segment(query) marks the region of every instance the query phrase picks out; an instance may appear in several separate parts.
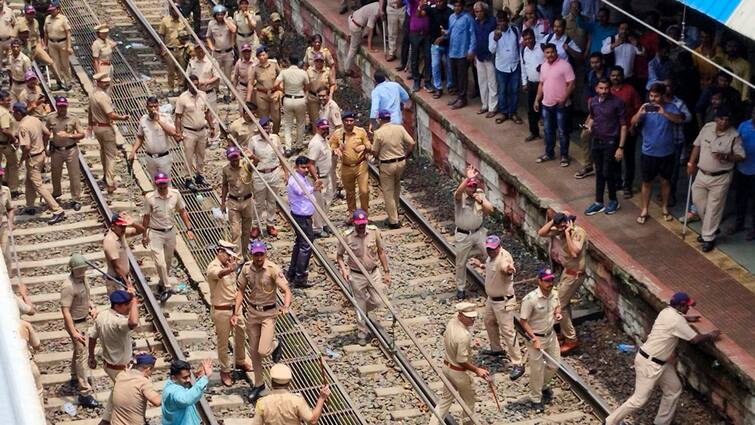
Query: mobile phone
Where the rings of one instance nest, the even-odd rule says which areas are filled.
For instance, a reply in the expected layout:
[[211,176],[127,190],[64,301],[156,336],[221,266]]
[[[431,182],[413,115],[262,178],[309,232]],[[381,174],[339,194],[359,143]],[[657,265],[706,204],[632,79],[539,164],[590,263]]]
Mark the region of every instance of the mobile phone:
[[652,104],[647,104],[644,109],[645,111],[651,113],[660,111],[658,105]]

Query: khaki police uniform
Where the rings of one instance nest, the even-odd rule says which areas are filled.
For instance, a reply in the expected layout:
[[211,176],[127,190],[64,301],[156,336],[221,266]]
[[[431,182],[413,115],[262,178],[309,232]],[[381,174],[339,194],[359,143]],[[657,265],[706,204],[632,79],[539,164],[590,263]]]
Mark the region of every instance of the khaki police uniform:
[[340,149],[342,154],[341,159],[341,182],[346,193],[346,199],[350,217],[356,207],[356,191],[359,191],[360,208],[369,213],[369,183],[368,166],[366,161],[368,153],[372,147],[364,128],[355,126],[350,134],[347,134],[343,128],[334,131],[329,138],[330,149]]
[[28,322],[24,320],[19,320],[19,337],[25,342],[25,346],[28,350],[28,354],[30,361],[32,373],[39,398],[39,399],[44,405],[44,394],[41,374],[37,365],[33,357],[33,350],[37,349],[41,346],[41,342],[32,325]]
[[[112,382],[116,382],[117,377],[121,374],[126,372],[127,367],[132,357],[132,339],[128,322],[128,317],[119,313],[112,309],[103,312],[99,312],[93,324],[89,329],[88,334],[89,338],[94,339],[99,339],[101,343],[101,356],[103,360],[103,369]],[[113,408],[113,392],[111,392],[102,417],[103,421],[110,421]]]
[[10,73],[10,90],[13,102],[18,102],[21,98],[21,93],[26,87],[24,76],[25,73],[32,70],[32,64],[30,58],[21,51],[17,56],[10,55],[9,60],[8,69]]
[[147,194],[144,201],[143,214],[150,216],[149,225],[149,246],[150,252],[157,269],[161,285],[166,288],[170,288],[170,282],[169,277],[176,244],[176,232],[173,218],[176,213],[185,210],[186,206],[178,190],[168,187],[166,195],[162,195],[156,190]]
[[[184,56],[179,39],[179,31],[186,29],[179,17],[174,18],[170,16],[163,16],[158,27],[158,33],[167,47],[181,63],[179,56]],[[178,71],[176,64],[168,57],[166,57],[167,73],[167,82],[169,90],[173,91],[177,86],[181,87],[183,83],[183,77]],[[187,64],[181,64],[185,67]]]
[[207,96],[204,92],[199,91],[194,95],[188,90],[182,93],[177,99],[175,113],[181,115],[181,124],[182,128],[178,129],[183,136],[183,143],[188,167],[191,172],[201,175],[204,166],[206,149],[208,137],[208,126],[205,113],[208,109]]
[[270,144],[260,135],[253,136],[250,148],[253,155],[259,159],[259,162],[255,165],[259,172],[253,174],[254,201],[260,216],[260,226],[265,222],[269,226],[274,226],[277,209],[275,198],[265,185],[265,181],[275,193],[280,193],[283,187],[283,181],[279,170],[280,162],[274,150],[273,145],[279,150],[281,143],[277,134],[269,134]]
[[331,132],[342,127],[341,109],[333,99],[330,99],[324,106],[320,105],[318,111],[318,119],[326,119],[329,121]]
[[[18,19],[18,32],[19,37],[22,41],[22,52],[32,59],[49,67],[57,81],[61,81],[60,74],[56,65],[46,50],[42,46],[40,42],[40,37],[39,24],[37,20],[33,18]],[[28,38],[25,39],[21,34],[22,31],[28,31]]]
[[[367,225],[364,236],[359,236],[353,226],[344,233],[344,239],[357,258],[348,257],[346,263],[349,268],[349,279],[358,308],[366,314],[384,304],[377,292],[385,289],[382,283],[378,252],[384,248],[380,230],[375,225]],[[359,338],[366,338],[369,333],[366,323],[366,318],[357,312],[357,328]],[[357,264],[357,259],[362,263],[374,283],[374,287],[367,278],[360,270]],[[346,251],[343,245],[338,244],[338,255],[343,256]]]
[[[248,89],[248,78],[250,69],[254,67],[256,63],[256,59],[253,56],[248,62],[242,57],[240,57],[233,67],[231,78],[235,83],[236,90],[241,96],[245,97]],[[239,113],[243,115],[244,109],[242,104],[239,104]]]
[[[179,64],[180,68],[185,70],[187,68],[191,58],[194,57],[195,45],[188,40],[183,40],[179,39],[178,46],[171,49],[175,58]],[[176,70],[176,75],[178,87],[183,87],[183,75]],[[179,34],[183,34],[186,32],[182,30]]]
[[145,415],[148,404],[148,397],[152,397],[157,394],[150,379],[139,369],[130,369],[119,375],[115,381],[112,393],[112,413],[110,425],[140,425],[145,422]]
[[[308,144],[308,150],[307,157],[314,162],[318,176],[323,182],[323,188],[319,191],[314,191],[314,196],[318,204],[326,214],[328,212],[330,205],[334,198],[337,185],[333,153],[328,143],[323,136],[319,134],[315,134]],[[313,219],[313,230],[316,232],[321,232],[325,224],[325,220],[319,213],[315,212]]]
[[97,86],[89,98],[89,107],[91,119],[90,125],[93,129],[93,133],[100,146],[100,157],[104,174],[104,180],[107,187],[115,187],[115,164],[118,153],[116,143],[115,131],[113,127],[109,114],[114,112],[111,98],[108,93]]
[[92,44],[92,54],[94,61],[98,63],[99,72],[107,73],[107,75],[112,77],[112,63],[113,49],[117,44],[107,36],[104,40],[98,37]]
[[[217,100],[220,83],[219,79],[212,83],[207,84],[202,82],[219,76],[212,64],[211,59],[205,56],[201,61],[196,57],[190,59],[189,64],[186,70],[188,75],[196,75],[199,79],[199,83],[198,88],[206,94],[205,99],[206,105],[216,111],[219,111],[217,104]],[[218,123],[216,119],[213,124],[216,136],[218,133]]]
[[669,361],[673,356],[680,339],[686,341],[693,339],[697,334],[690,326],[681,312],[670,306],[662,310],[655,321],[646,341],[635,356],[635,369],[636,375],[635,390],[631,397],[606,418],[606,425],[618,425],[625,418],[646,404],[652,394],[656,384],[660,385],[663,394],[658,411],[653,423],[657,425],[670,425],[672,421],[683,388],[675,370],[675,362]]
[[224,166],[222,170],[222,193],[226,195],[225,204],[231,229],[231,240],[233,244],[237,246],[237,250],[245,257],[248,248],[250,231],[254,218],[253,211],[252,198],[254,190],[253,186],[251,173],[244,169],[247,165],[241,162],[238,167],[234,167],[229,163]]
[[312,68],[315,66],[314,55],[318,53],[322,54],[324,59],[324,68],[329,69],[336,65],[332,54],[327,47],[322,47],[316,52],[311,45],[305,51],[304,59],[304,63],[307,64],[308,68]]
[[84,130],[78,118],[69,114],[64,117],[60,117],[57,112],[50,114],[46,120],[46,125],[52,134],[51,141],[51,177],[53,188],[52,196],[57,198],[62,195],[62,173],[64,163],[67,169],[72,201],[79,201],[81,192],[81,181],[80,170],[78,161],[79,153],[77,142],[69,137],[60,135],[61,131],[67,134],[83,134]]
[[308,89],[310,82],[307,72],[295,65],[292,65],[280,72],[276,79],[276,84],[282,84],[284,93],[283,96],[283,120],[284,142],[287,148],[300,145],[303,141],[305,133],[306,119],[306,96],[305,89]]
[[[19,164],[17,151],[13,147],[13,141],[9,139],[5,134],[0,133],[0,158],[5,157],[5,176],[4,180],[11,191],[18,191],[19,185],[18,168]],[[15,120],[8,109],[0,105],[0,129],[13,131]]]
[[406,18],[406,8],[402,0],[388,0],[386,7],[387,37],[388,41],[388,47],[386,53],[387,56],[397,57],[397,49],[402,45],[403,37],[408,36],[408,34],[404,34],[404,22]]
[[[735,163],[731,159],[732,155],[744,157],[745,153],[740,136],[734,127],[730,127],[722,134],[718,134],[715,122],[710,122],[703,127],[693,144],[700,149],[699,159],[697,164],[698,170],[692,188],[692,199],[702,220],[701,235],[704,241],[714,241],[722,218],[728,192],[732,179]],[[719,160],[713,154],[729,154],[730,160]]]
[[233,19],[226,17],[221,25],[214,17],[208,22],[207,29],[207,36],[212,40],[213,46],[212,55],[220,67],[227,78],[230,78],[234,62],[233,52],[234,42],[234,33],[228,27],[228,23],[233,24]]
[[0,244],[8,273],[10,277],[14,277],[16,272],[14,267],[12,266],[11,251],[9,246],[10,226],[8,222],[8,212],[13,211],[10,189],[3,185],[0,189]]
[[[475,201],[474,197],[468,195],[464,192],[460,201],[454,200],[456,231],[454,237],[456,255],[455,274],[458,292],[466,290],[466,265],[470,257],[481,255],[485,255],[486,251],[484,244],[486,239],[487,231],[482,225],[484,217],[484,213],[481,205]],[[476,191],[484,201],[485,197],[484,191],[478,188]]]
[[274,329],[277,312],[276,304],[277,290],[279,286],[287,286],[288,284],[280,267],[269,260],[265,260],[262,267],[258,268],[250,261],[245,263],[238,277],[238,284],[246,285],[244,294],[246,326],[249,346],[249,350],[255,377],[254,382],[255,386],[263,385],[262,364],[262,359],[270,355],[274,348]]
[[28,114],[33,116],[44,122],[50,111],[44,101],[45,97],[40,86],[37,84],[32,88],[27,86],[20,92],[18,101],[26,104],[27,108]]
[[385,206],[389,222],[395,224],[399,223],[398,209],[400,196],[400,181],[405,168],[407,155],[410,146],[414,145],[414,140],[401,124],[384,123],[375,131],[373,141],[373,151],[379,161],[379,175],[380,187],[384,194]]
[[361,7],[355,11],[348,17],[349,43],[349,49],[344,64],[344,71],[350,71],[353,65],[359,48],[362,42],[363,34],[373,28],[374,28],[381,10],[382,4],[379,2],[374,2]]
[[256,404],[255,415],[252,421],[252,425],[298,425],[304,422],[308,424],[314,414],[306,401],[300,394],[293,394],[288,390],[283,388],[273,390],[267,395],[259,399]]
[[571,313],[571,300],[583,283],[586,277],[585,271],[588,240],[585,230],[579,226],[573,225],[571,236],[573,243],[582,243],[582,249],[576,258],[569,253],[568,247],[564,237],[570,237],[564,234],[559,234],[555,236],[562,249],[561,255],[561,259],[563,270],[558,283],[554,289],[558,290],[559,301],[562,308],[562,318],[560,322],[561,333],[568,340],[574,340],[577,338],[575,329],[572,322]]
[[500,247],[499,254],[494,258],[487,258],[485,272],[485,290],[487,294],[484,323],[489,338],[491,351],[502,351],[501,338],[504,343],[512,365],[522,365],[522,358],[519,342],[516,337],[516,331],[514,325],[514,315],[516,307],[516,297],[513,286],[512,277],[507,271],[508,267],[514,265],[514,261],[509,252]]
[[[169,136],[159,123],[154,120],[150,119],[149,114],[145,113],[140,119],[137,129],[136,136],[143,139],[142,147],[146,155],[146,166],[149,177],[153,177],[159,172],[163,173],[169,177],[171,176],[172,158],[170,151],[170,147]],[[160,118],[165,126],[173,127],[162,115]]]
[[0,9],[0,63],[2,63],[8,53],[12,39],[16,34],[16,26],[17,20],[14,11],[6,1]]
[[277,30],[271,25],[270,25],[263,28],[260,32],[260,42],[268,47],[269,57],[277,59],[284,56],[281,55],[282,51],[282,43],[285,32],[283,25],[280,25]]
[[43,199],[53,214],[59,213],[63,211],[60,206],[43,183],[42,173],[45,163],[45,148],[43,138],[43,134],[49,132],[38,118],[27,115],[20,122],[18,132],[19,145],[23,147],[25,146],[29,148],[29,157],[27,160],[27,168],[25,180],[25,195],[27,207],[34,207],[37,194]]
[[230,373],[233,366],[230,361],[228,353],[228,341],[232,330],[235,363],[239,365],[245,364],[247,360],[245,347],[246,329],[244,317],[239,317],[236,326],[232,328],[230,322],[235,305],[235,298],[237,290],[235,271],[221,278],[219,274],[225,268],[217,257],[208,265],[206,273],[212,306],[211,316],[215,326],[217,339],[216,343],[221,372]]
[[233,20],[237,27],[236,38],[236,45],[239,51],[241,50],[241,46],[245,44],[250,44],[253,53],[260,45],[260,40],[256,33],[255,29],[258,22],[261,18],[250,8],[246,12],[239,10],[236,11],[233,16]]
[[66,85],[72,81],[71,74],[70,59],[69,61],[70,54],[68,50],[69,42],[68,38],[71,30],[71,27],[67,17],[60,13],[55,17],[48,15],[45,19],[44,28],[45,36],[49,42],[47,44],[50,55]]
[[336,86],[335,80],[330,67],[324,67],[319,70],[314,66],[309,66],[306,71],[309,81],[309,88],[306,99],[307,111],[311,126],[314,132],[316,122],[319,118],[320,103],[317,94],[321,89],[328,89],[329,93],[332,87]]
[[[107,262],[107,271],[110,276],[117,278],[113,264],[119,264],[122,269],[129,270],[128,256],[128,245],[125,237],[136,235],[136,229],[129,226],[123,236],[119,238],[112,230],[108,230],[103,239],[103,249]],[[108,295],[121,287],[107,279],[106,284]]]
[[[64,280],[60,293],[60,306],[69,308],[72,320],[77,331],[82,335],[86,335],[87,322],[89,318],[91,304],[90,287],[86,277],[78,279],[71,274]],[[72,338],[73,350],[73,354],[71,364],[71,376],[77,380],[79,394],[84,395],[91,395],[93,390],[88,380],[91,376],[91,371],[88,367],[87,362],[87,345]]]
[[273,123],[273,133],[279,134],[281,121],[280,108],[280,93],[273,90],[277,76],[281,72],[277,62],[269,59],[265,64],[259,64],[250,68],[247,80],[252,86],[254,93],[254,98],[252,99],[258,107],[260,116],[269,116]]
[[559,296],[556,290],[552,290],[546,298],[538,287],[525,296],[522,301],[520,318],[526,320],[541,344],[541,350],[534,349],[531,342],[527,342],[528,352],[528,359],[530,370],[530,397],[532,402],[538,403],[542,401],[542,393],[557,370],[557,365],[545,360],[542,351],[546,352],[558,363],[561,359],[559,343],[554,331],[555,317],[556,310],[559,306]]
[[247,121],[242,116],[233,121],[228,128],[229,132],[241,147],[248,148],[251,143],[252,137],[259,133],[256,124],[252,121]]

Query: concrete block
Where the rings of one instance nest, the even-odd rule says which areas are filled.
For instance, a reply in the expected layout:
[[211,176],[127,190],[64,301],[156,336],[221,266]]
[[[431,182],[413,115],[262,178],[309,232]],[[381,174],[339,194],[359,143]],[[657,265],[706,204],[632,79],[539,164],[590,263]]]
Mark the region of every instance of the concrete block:
[[358,366],[358,373],[362,376],[371,375],[381,373],[386,371],[389,369],[383,364],[369,364],[371,365]]
[[375,391],[377,397],[390,397],[392,396],[401,394],[405,392],[405,390],[401,387],[388,387],[384,388],[376,388]]
[[419,409],[413,408],[411,409],[405,409],[392,411],[390,414],[393,420],[400,421],[424,415],[424,413]]

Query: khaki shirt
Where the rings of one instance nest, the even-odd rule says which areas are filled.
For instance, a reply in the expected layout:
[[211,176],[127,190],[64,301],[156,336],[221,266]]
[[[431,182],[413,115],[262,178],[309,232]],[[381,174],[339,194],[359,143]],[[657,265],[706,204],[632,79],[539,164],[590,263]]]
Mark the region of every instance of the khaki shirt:
[[59,40],[67,37],[67,31],[71,32],[71,27],[67,17],[61,13],[56,18],[51,15],[48,15],[45,19],[44,27],[46,36],[51,42],[55,42],[55,40]]
[[[253,35],[256,27],[257,20],[256,19],[256,15],[250,8],[245,12],[238,10],[234,13],[233,18],[234,22],[237,27],[237,36],[244,37],[249,37]],[[251,21],[252,25],[249,25]]]
[[249,71],[247,81],[253,83],[255,89],[262,88],[270,91],[274,86],[278,75],[281,71],[276,61],[272,60],[268,60],[265,65],[258,64],[250,68]]
[[9,67],[10,72],[15,84],[25,84],[24,78],[24,74],[28,71],[32,70],[32,64],[30,58],[26,55],[20,51],[19,55],[14,57],[12,54],[9,57],[10,62]]
[[15,26],[17,21],[13,10],[6,2],[0,10],[0,38],[6,38],[12,37],[16,35],[16,30]]
[[315,134],[308,144],[308,150],[307,157],[314,162],[319,176],[321,177],[329,174],[331,170],[333,162],[333,156],[332,151],[329,145],[322,135],[318,134]]
[[59,147],[66,147],[76,144],[77,142],[69,137],[58,136],[59,131],[69,134],[79,133],[80,134],[84,132],[80,120],[76,117],[69,114],[61,118],[56,111],[47,116],[46,121],[46,126],[51,133],[51,141],[54,146]]
[[255,61],[252,59],[246,61],[242,58],[235,63],[232,73],[237,84],[247,87],[248,83],[249,72],[251,68],[255,65]]
[[256,164],[256,168],[261,169],[268,169],[276,167],[280,165],[280,161],[275,152],[273,146],[280,148],[281,143],[278,135],[274,134],[269,134],[270,142],[269,144],[261,135],[256,135],[252,137],[250,148],[254,156],[258,158],[259,162]]
[[[207,36],[212,38],[214,50],[221,51],[229,49],[233,47],[233,34],[225,23],[220,24],[213,18],[208,22],[207,29]],[[231,19],[226,17],[226,21],[232,21]]]
[[132,340],[128,323],[128,316],[117,313],[114,309],[110,309],[98,314],[88,332],[89,338],[101,340],[102,351],[101,356],[107,363],[115,365],[126,365],[131,361],[132,355]]
[[229,127],[229,131],[241,147],[248,147],[253,136],[257,135],[258,131],[255,123],[251,121],[247,122],[242,116],[231,123]]
[[130,369],[118,375],[115,381],[112,393],[112,414],[110,422],[111,425],[135,425],[145,423],[145,415],[148,401],[147,396],[151,397],[157,394],[150,379],[144,376],[143,372],[137,369]]
[[292,394],[286,389],[274,389],[266,396],[259,399],[256,404],[255,415],[252,421],[252,425],[298,425],[304,422],[308,423],[312,418],[313,413],[302,396],[297,394]]
[[[484,217],[484,213],[482,207],[472,196],[468,196],[467,193],[463,193],[460,202],[454,199],[455,215],[455,225],[462,230],[473,231],[480,228],[482,225]],[[475,193],[479,194],[484,201],[485,197],[484,190],[478,188]]]
[[414,143],[413,139],[404,128],[403,125],[390,123],[383,124],[375,131],[373,141],[373,151],[377,153],[377,158],[382,161],[406,156],[407,146]]
[[40,37],[39,24],[36,19],[28,19],[24,18],[17,21],[17,31],[20,32],[24,29],[29,31],[29,37],[28,39],[29,45],[32,49],[36,45]]
[[20,147],[26,146],[29,147],[30,155],[37,155],[45,150],[43,135],[49,133],[42,122],[36,117],[27,114],[20,122],[18,130],[18,137]]
[[7,226],[8,219],[7,216],[8,212],[14,209],[12,202],[10,189],[6,186],[2,186],[0,190],[0,227]]
[[219,76],[212,64],[212,60],[205,56],[201,61],[195,57],[190,60],[186,70],[186,73],[190,75],[196,75],[199,80],[198,88],[203,91],[207,92],[215,89],[219,87],[219,80],[209,84],[203,82]]
[[313,100],[317,100],[316,95],[320,89],[329,89],[331,85],[335,85],[332,76],[330,68],[325,67],[321,70],[317,70],[314,66],[310,66],[306,71],[309,81],[309,93]]
[[236,168],[232,167],[231,164],[226,164],[222,170],[222,187],[227,189],[227,194],[240,198],[247,196],[253,192],[252,177],[248,172],[243,170],[243,164]]
[[178,190],[169,187],[165,196],[160,195],[157,190],[151,192],[146,195],[143,210],[144,215],[150,214],[150,227],[154,229],[165,229],[172,228],[174,221],[173,219],[174,213],[185,209],[186,206]]
[[445,351],[444,359],[448,362],[459,367],[461,363],[469,362],[471,355],[471,347],[472,337],[470,331],[455,315],[448,323],[445,331],[443,335],[443,339]]
[[[30,114],[42,120],[46,118],[46,116],[49,112],[47,106],[44,102],[44,97],[41,89],[38,84],[34,89],[31,89],[27,86],[20,92],[18,101],[26,104]],[[31,105],[35,105],[33,109]]]
[[[161,154],[170,150],[170,144],[168,139],[168,135],[162,127],[155,121],[150,119],[148,114],[144,114],[140,119],[136,134],[139,137],[143,138],[143,147],[146,153],[151,154]],[[171,127],[173,125],[167,124]]]
[[19,320],[19,335],[22,340],[26,343],[26,346],[29,351],[29,358],[32,358],[32,350],[39,349],[41,342],[33,327],[30,322],[23,320]]
[[341,112],[340,108],[334,100],[330,99],[325,106],[319,105],[319,119],[328,119],[330,126],[330,130],[333,131],[337,128],[340,128],[342,125]]
[[266,306],[276,304],[277,289],[279,285],[287,285],[287,281],[280,267],[269,260],[265,260],[263,266],[259,269],[255,267],[251,260],[245,263],[238,277],[238,281],[239,285],[246,285],[243,296],[246,303],[255,306]]
[[512,279],[512,275],[507,272],[508,267],[514,265],[514,260],[510,253],[501,247],[499,253],[496,257],[492,259],[488,256],[485,269],[485,291],[489,297],[493,297],[510,296],[515,295]]
[[187,128],[197,130],[203,129],[207,126],[206,113],[208,109],[206,98],[206,94],[198,90],[196,95],[193,95],[187,90],[178,97],[176,104],[175,113],[181,115],[181,124],[183,128]]
[[[103,250],[106,256],[108,273],[112,276],[116,276],[115,271],[111,263],[119,263],[125,271],[129,269],[127,251],[128,245],[125,238],[127,234],[119,238],[111,229],[106,234],[103,240]],[[127,231],[132,229],[128,228]]]
[[109,115],[110,113],[114,112],[111,98],[107,93],[98,87],[90,96],[89,101],[89,106],[92,119],[94,123],[105,124],[110,124],[111,122]]
[[283,83],[284,95],[295,95],[302,96],[305,94],[304,89],[310,82],[307,72],[295,65],[292,65],[281,71],[276,78],[276,83]]
[[101,61],[109,62],[112,60],[113,48],[117,45],[114,41],[109,38],[105,40],[98,38],[92,43],[92,54],[93,58],[99,59]]
[[557,234],[556,239],[559,239],[562,247],[562,254],[563,262],[562,266],[566,269],[569,269],[577,271],[584,271],[586,266],[587,236],[585,230],[579,226],[574,225],[572,233],[572,241],[576,243],[582,243],[582,249],[577,257],[572,257],[568,250],[567,242],[563,239],[566,235]]
[[263,28],[260,33],[260,38],[264,41],[269,44],[280,43],[281,40],[285,32],[283,25],[279,26],[277,31],[270,25]]
[[345,130],[341,128],[333,132],[329,138],[329,142],[331,149],[335,150],[340,148],[342,153],[342,165],[351,166],[357,165],[366,159],[367,152],[371,147],[366,130],[355,125],[351,134],[345,134]]
[[211,296],[211,304],[214,306],[225,306],[234,304],[237,291],[236,277],[235,273],[230,273],[221,278],[218,274],[225,268],[222,264],[219,259],[215,258],[207,267],[206,274]]
[[730,127],[722,134],[717,134],[715,122],[710,122],[704,125],[693,144],[701,149],[697,166],[702,170],[708,173],[712,173],[732,170],[736,164],[730,160],[719,160],[713,156],[714,153],[723,154],[733,154],[744,158],[745,154],[740,135],[734,127]]
[[376,2],[365,5],[352,13],[351,18],[356,24],[360,26],[364,29],[374,28],[379,14],[381,11],[380,6],[381,6],[380,2]]
[[696,336],[697,332],[693,330],[681,312],[670,306],[668,306],[659,313],[647,338],[646,342],[642,345],[641,349],[651,357],[666,361],[671,357],[678,344],[680,339],[688,341]]
[[[0,128],[6,130],[11,129],[12,121],[15,120],[10,112],[6,107],[0,106]],[[9,142],[8,137],[4,133],[0,133],[0,142]]]
[[527,320],[533,332],[540,334],[549,334],[553,329],[555,322],[555,311],[559,306],[558,291],[552,290],[549,296],[546,298],[538,287],[524,297],[522,301],[520,318]]
[[64,281],[60,293],[60,306],[69,308],[72,319],[77,320],[83,319],[88,316],[91,303],[90,292],[90,287],[86,277],[80,280],[75,278],[70,274]]
[[[324,60],[325,68],[331,67],[335,64],[333,56],[327,47],[321,47],[319,51],[323,56]],[[316,53],[311,46],[306,49],[304,58],[304,62],[308,64],[309,67],[314,68],[314,54]]]
[[158,31],[167,47],[172,49],[179,46],[179,31],[185,27],[179,18],[174,20],[171,16],[163,16],[159,24]]
[[[368,272],[374,271],[379,262],[378,251],[384,248],[380,231],[375,225],[367,225],[364,236],[360,237],[353,227],[347,230],[344,234],[344,238],[347,244],[364,266]],[[346,263],[350,269],[359,272],[359,268],[355,259],[349,255]],[[346,252],[345,247],[339,243],[337,254],[342,257]]]

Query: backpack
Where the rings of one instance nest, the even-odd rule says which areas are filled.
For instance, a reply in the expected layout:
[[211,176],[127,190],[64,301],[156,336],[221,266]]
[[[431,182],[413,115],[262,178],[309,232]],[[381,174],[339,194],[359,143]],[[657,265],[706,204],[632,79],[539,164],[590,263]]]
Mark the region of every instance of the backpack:
[[[603,54],[604,64],[605,67],[609,68],[615,65],[615,55],[614,51],[610,51],[612,52],[608,54]],[[610,38],[610,44],[614,44],[616,35],[611,35]]]
[[[544,40],[542,44],[546,44],[550,43],[552,39],[555,35],[555,33],[550,33]],[[574,68],[575,64],[574,59],[567,51],[567,59],[570,64]],[[573,41],[571,39],[567,34],[565,42],[567,45]]]

